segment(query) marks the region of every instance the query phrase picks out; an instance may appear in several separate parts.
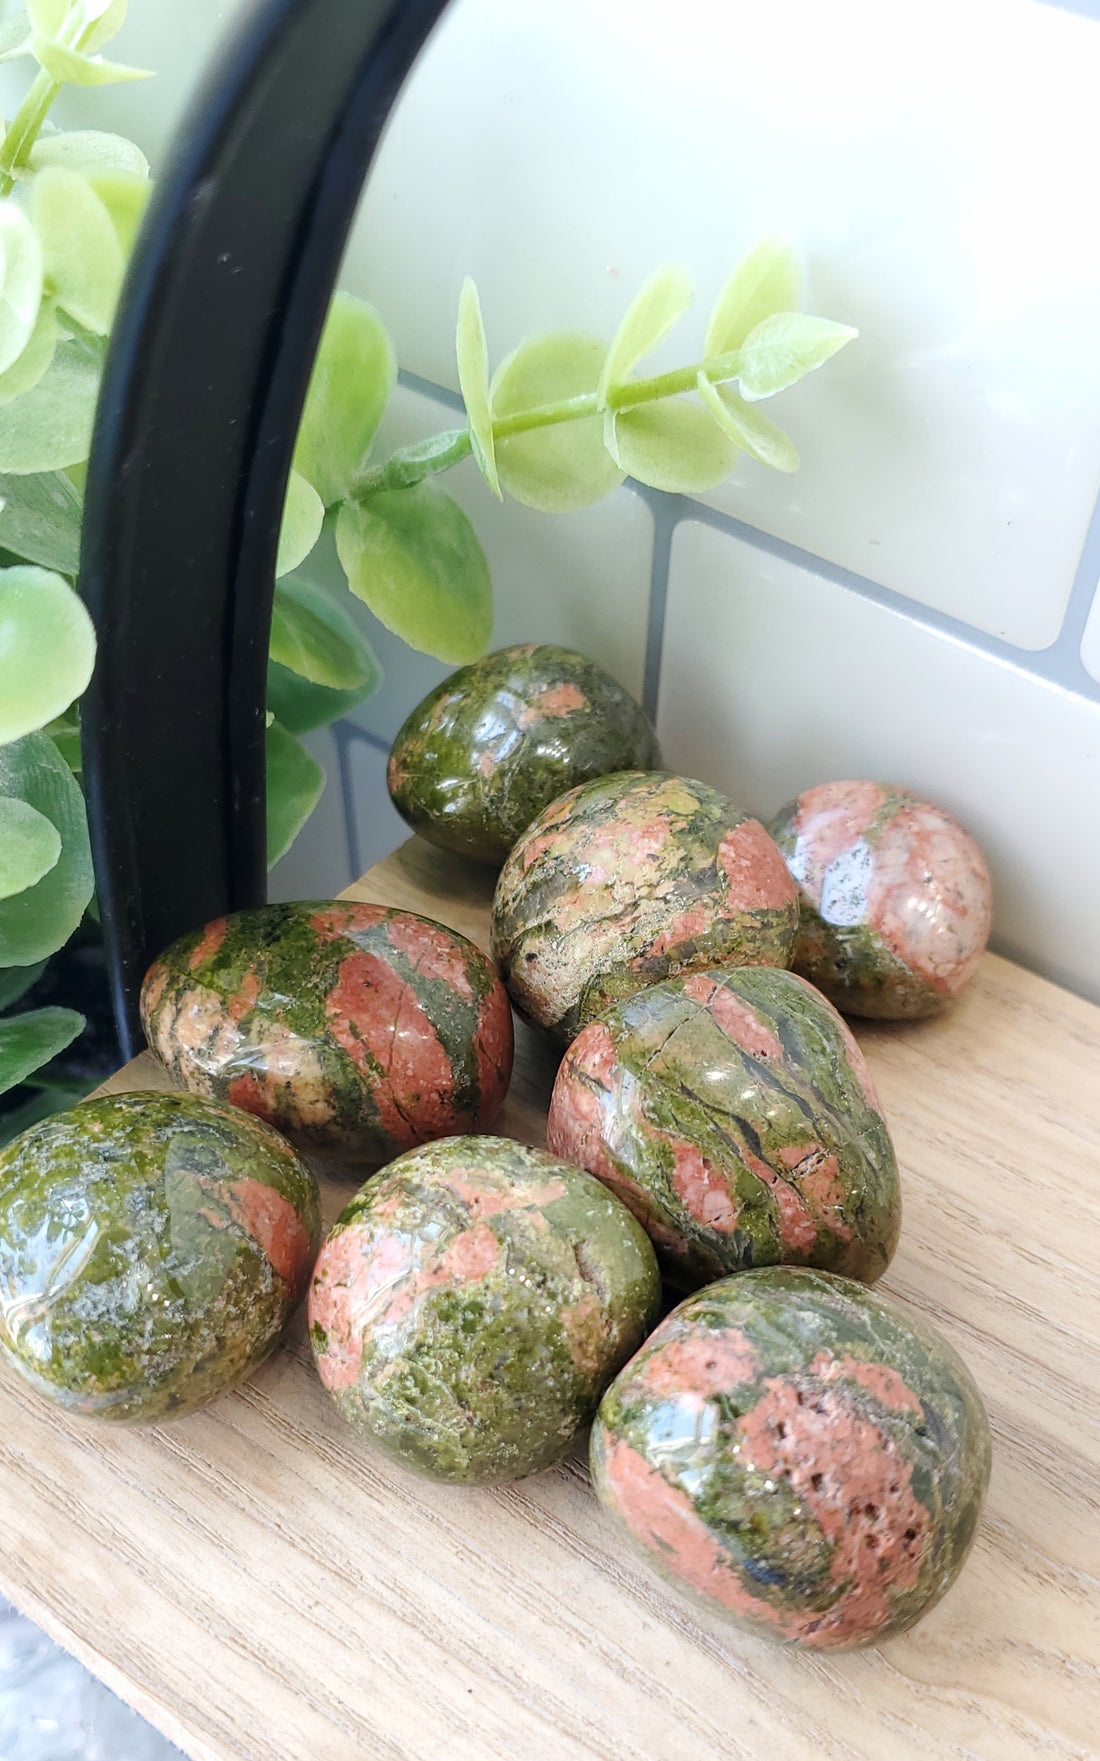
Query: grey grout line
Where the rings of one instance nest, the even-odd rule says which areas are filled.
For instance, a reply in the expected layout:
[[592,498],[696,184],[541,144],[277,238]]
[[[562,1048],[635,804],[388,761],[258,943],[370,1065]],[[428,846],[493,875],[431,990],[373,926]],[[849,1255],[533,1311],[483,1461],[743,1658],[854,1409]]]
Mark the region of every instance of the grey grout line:
[[463,400],[460,394],[406,369],[400,369],[397,376],[398,382],[403,388],[441,403],[454,410],[464,413],[465,408]]
[[332,725],[332,731],[336,745],[347,851],[353,879],[357,879],[363,871],[361,855],[362,846],[350,759],[351,749],[357,742],[388,756],[391,745],[385,739],[344,718]]
[[[1043,650],[1024,649],[959,619],[716,509],[681,496],[679,519],[693,520],[725,532],[766,553],[818,575],[917,624],[941,634],[1079,696],[1100,700],[1100,684],[1087,674],[1077,654],[1075,667],[1068,666],[1061,637]],[[1070,599],[1075,602],[1078,596],[1076,582]],[[1100,522],[1100,508],[1093,521]]]
[[631,482],[631,486],[648,506],[653,520],[653,538],[642,702],[647,714],[655,724],[657,716],[666,621],[671,543],[678,517],[673,498]]
[[[1024,649],[962,620],[692,498],[656,490],[627,479],[627,486],[640,495],[650,509],[655,525],[646,642],[643,702],[652,719],[657,715],[668,596],[671,543],[676,526],[683,520],[693,520],[725,532],[756,548],[820,576],[915,623],[1088,700],[1100,701],[1100,683],[1089,676],[1080,658],[1080,641],[1100,577],[1100,496],[1096,502],[1058,637],[1043,650]],[[462,396],[422,376],[401,369],[398,381],[406,388],[462,412]],[[1100,19],[1100,0],[1089,1]]]

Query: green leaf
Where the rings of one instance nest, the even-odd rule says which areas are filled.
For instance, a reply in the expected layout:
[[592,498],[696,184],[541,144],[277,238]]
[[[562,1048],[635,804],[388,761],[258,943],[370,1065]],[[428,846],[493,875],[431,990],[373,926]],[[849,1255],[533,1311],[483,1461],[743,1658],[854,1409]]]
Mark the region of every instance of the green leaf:
[[0,63],[6,62],[31,52],[32,30],[26,12],[20,12],[5,20],[0,25]]
[[698,377],[698,392],[717,424],[732,441],[759,461],[782,472],[791,473],[799,468],[799,456],[788,435],[779,427],[742,399],[727,385],[713,385],[701,371]]
[[784,312],[768,317],[755,327],[744,343],[739,378],[742,395],[751,402],[767,397],[784,389],[821,365],[859,333],[852,327],[797,312]]
[[27,169],[32,173],[55,167],[80,173],[85,176],[120,173],[147,181],[149,176],[149,163],[137,145],[120,135],[96,130],[69,130],[41,135],[30,152]]
[[8,404],[32,389],[45,375],[52,363],[59,338],[59,329],[54,301],[43,299],[35,327],[25,349],[13,364],[0,375],[0,406]]
[[378,675],[377,661],[349,614],[322,589],[306,582],[286,580],[276,586],[271,629],[270,657],[310,682],[339,691],[357,691]]
[[758,243],[739,262],[719,296],[710,316],[704,347],[705,354],[710,357],[738,350],[754,327],[773,313],[796,311],[800,304],[800,272],[797,258],[788,240],[782,237],[770,237]]
[[315,489],[304,477],[292,469],[289,477],[276,561],[276,576],[281,577],[299,566],[311,552],[319,539],[324,520],[324,507]]
[[82,512],[82,498],[67,476],[59,471],[26,476],[0,474],[0,544],[4,549],[41,566],[75,578],[78,569]]
[[465,405],[474,456],[483,477],[498,500],[503,498],[497,471],[490,404],[487,343],[477,289],[471,278],[466,277],[461,291],[456,332],[456,352],[460,388]]
[[140,80],[151,77],[150,71],[110,62],[99,56],[90,56],[35,35],[32,46],[34,56],[44,70],[58,83],[89,87]]
[[32,966],[0,969],[0,1010],[6,1010],[29,991],[45,971],[47,962],[43,961]]
[[340,691],[313,684],[272,660],[269,664],[267,679],[267,701],[269,709],[283,726],[293,734],[300,735],[339,720],[371,696],[381,683],[381,668],[377,667],[370,680],[360,688]]
[[123,170],[88,173],[88,181],[110,216],[124,259],[129,259],[154,186],[146,178]]
[[374,307],[345,293],[337,293],[332,302],[315,362],[294,456],[294,468],[311,483],[327,507],[345,497],[368,452],[396,380],[396,361],[392,343]]
[[353,592],[364,601],[384,625],[416,649],[456,664],[472,661],[485,653],[492,631],[492,591],[487,562],[470,521],[454,501],[429,480],[414,487],[377,494],[365,506],[349,501],[341,508],[336,529],[337,551]]
[[629,307],[607,353],[597,388],[599,408],[605,408],[611,387],[624,381],[638,361],[658,343],[692,302],[692,285],[686,271],[678,265],[665,265],[651,276]]
[[28,564],[0,571],[0,744],[7,744],[39,729],[61,713],[84,691],[92,674],[96,648],[94,625],[81,599],[60,575]]
[[325,785],[325,771],[300,742],[276,720],[267,728],[266,741],[267,773],[267,853],[269,866],[273,866],[288,849],[316,806]]
[[42,960],[65,944],[80,922],[93,894],[94,885],[84,799],[76,780],[51,740],[42,733],[35,733],[0,749],[0,793],[26,801],[55,825],[62,839],[61,855],[55,866],[33,887],[0,902],[0,967],[27,966]]
[[17,204],[9,200],[0,200],[0,371],[6,370],[17,360],[29,343],[37,322],[43,289],[43,269],[40,245],[31,221]]
[[10,1090],[65,1049],[86,1027],[85,1017],[74,1011],[58,1007],[47,1007],[18,1016],[0,1020],[0,1094]]
[[0,471],[21,475],[58,470],[85,461],[89,455],[101,366],[81,343],[67,342],[58,346],[50,370],[28,393],[0,410]]
[[36,177],[31,188],[31,214],[41,246],[44,275],[61,308],[83,327],[99,335],[106,335],[113,320],[124,269],[123,253],[110,214],[86,179],[76,172],[57,166],[49,166]]
[[[568,511],[590,505],[621,483],[623,474],[604,446],[602,418],[593,415],[497,440],[496,459],[501,485],[515,500],[543,511]],[[596,391],[606,354],[605,346],[595,338],[577,333],[550,333],[526,339],[499,367],[490,388],[493,418],[500,418]]]
[[128,9],[128,0],[83,0],[78,8],[74,28],[75,46],[88,53],[96,53],[117,35],[125,22]]
[[23,800],[0,795],[0,900],[18,894],[35,884],[55,866],[61,854],[61,838],[56,828],[42,813]]
[[640,482],[671,492],[696,493],[712,488],[729,474],[736,459],[736,448],[716,426],[708,411],[680,397],[641,405],[614,415],[614,445],[622,468]]

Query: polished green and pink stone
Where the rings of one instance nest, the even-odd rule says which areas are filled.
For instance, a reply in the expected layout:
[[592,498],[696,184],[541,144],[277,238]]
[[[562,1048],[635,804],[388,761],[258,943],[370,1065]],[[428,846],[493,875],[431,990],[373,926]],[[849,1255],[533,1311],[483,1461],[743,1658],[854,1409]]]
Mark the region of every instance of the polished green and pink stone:
[[867,781],[845,781],[812,787],[782,809],[769,827],[799,888],[800,925],[792,964],[846,1013],[886,1019],[921,1018],[939,1011],[964,989],[975,975],[991,929],[992,889],[987,865],[975,840],[946,811],[902,789]]
[[310,1335],[320,1376],[347,1421],[391,1455],[433,1479],[496,1485],[520,1478],[560,1460],[591,1416],[611,1377],[639,1346],[657,1317],[660,1279],[649,1240],[626,1208],[587,1173],[512,1140],[484,1136],[450,1139],[409,1152],[367,1183],[342,1213],[317,1262],[309,1300]]
[[662,772],[632,772],[595,780],[560,797],[533,822],[512,852],[499,877],[492,909],[492,951],[514,1003],[525,1016],[565,1044],[602,1010],[638,990],[676,974],[716,966],[789,965],[798,921],[797,893],[776,845],[761,825],[720,792],[696,780]]
[[349,1167],[377,1164],[418,1143],[491,1124],[504,1099],[512,1071],[513,1031],[509,1002],[492,963],[462,935],[409,912],[356,901],[324,901],[267,906],[220,919],[178,941],[152,966],[142,990],[142,1018],[149,1045],[185,1088],[251,1111],[276,1126],[299,1145]]
[[193,1411],[248,1375],[270,1353],[307,1286],[321,1236],[319,1193],[314,1176],[282,1136],[248,1114],[184,1094],[141,1092],[95,1099],[41,1121],[0,1153],[0,1352],[42,1395],[72,1412],[100,1419],[151,1423]]
[[809,1649],[839,1650],[875,1643],[906,1630],[941,1599],[956,1578],[972,1545],[988,1483],[991,1449],[988,1420],[974,1380],[949,1342],[887,1295],[823,1271],[778,1267],[739,1273],[691,1296],[668,1316],[606,1392],[591,1436],[591,1462],[596,1491],[621,1533],[661,1575],[711,1610],[766,1635]]
[[388,786],[395,806],[415,832],[439,847],[499,865],[537,814],[566,790],[605,773],[654,766],[659,760],[656,738],[648,718],[629,693],[603,669],[580,653],[549,644],[527,644],[502,649],[452,674],[414,708],[397,734],[389,759]]
[[805,981],[784,969],[710,969],[640,991],[586,1026],[565,1053],[553,1091],[547,1132],[550,1150],[596,1174],[626,1203],[652,1236],[667,1281],[687,1290],[741,1269],[780,1262],[818,1266],[870,1282],[884,1271],[896,1246],[901,1216],[898,1170],[889,1132],[864,1056],[837,1011]]

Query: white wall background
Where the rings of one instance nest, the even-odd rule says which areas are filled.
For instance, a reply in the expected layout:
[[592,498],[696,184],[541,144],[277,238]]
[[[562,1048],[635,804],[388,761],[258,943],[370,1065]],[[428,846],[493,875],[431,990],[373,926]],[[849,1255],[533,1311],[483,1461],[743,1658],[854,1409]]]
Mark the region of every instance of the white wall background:
[[[409,376],[387,416],[381,446],[453,424],[453,324],[462,276],[478,279],[494,361],[531,329],[568,326],[609,336],[634,289],[661,260],[682,260],[699,287],[699,311],[665,347],[668,364],[697,348],[708,304],[738,254],[764,232],[788,231],[805,261],[810,309],[859,325],[862,339],[776,407],[805,461],[794,479],[745,461],[727,486],[697,501],[622,490],[596,509],[559,519],[493,503],[468,465],[450,480],[485,540],[499,596],[495,641],[553,637],[587,649],[654,704],[669,763],[714,781],[766,816],[801,787],[841,775],[881,776],[924,792],[956,812],[984,843],[995,871],[997,945],[1059,980],[1100,998],[1096,897],[1100,850],[1100,231],[1096,228],[1100,7],[1094,0],[931,0],[905,10],[873,0],[559,0],[550,8],[501,0],[455,0],[406,89],[367,189],[343,280],[379,306]],[[318,818],[275,876],[280,895],[334,890],[403,835],[381,787],[385,745],[416,698],[446,669],[405,652],[362,613],[389,672],[385,689],[346,726],[316,741],[331,783]],[[156,161],[202,64],[239,5],[134,0],[119,55],[161,69],[156,82],[81,97],[68,114],[91,121],[111,101]]]

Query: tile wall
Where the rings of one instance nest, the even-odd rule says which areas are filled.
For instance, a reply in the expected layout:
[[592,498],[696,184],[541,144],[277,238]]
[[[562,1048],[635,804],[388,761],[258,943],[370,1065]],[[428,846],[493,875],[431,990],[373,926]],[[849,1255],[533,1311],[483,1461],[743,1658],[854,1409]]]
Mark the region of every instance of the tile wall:
[[[710,300],[738,254],[764,232],[789,232],[805,263],[809,307],[860,326],[861,340],[774,406],[805,461],[793,479],[746,461],[720,490],[698,501],[624,490],[588,512],[559,519],[492,502],[467,465],[452,483],[485,540],[499,597],[495,641],[552,637],[589,650],[654,707],[669,763],[721,784],[764,815],[804,785],[839,775],[879,775],[928,793],[956,812],[986,844],[996,876],[998,946],[1053,977],[1100,999],[1100,597],[1100,232],[1094,222],[1100,77],[1100,0],[932,0],[904,9],[872,0],[678,0],[558,0],[553,9],[500,0],[455,0],[406,89],[367,189],[343,280],[375,301],[395,336],[406,378],[386,419],[383,446],[454,423],[453,318],[463,275],[478,279],[494,360],[528,331],[554,325],[609,335],[636,287],[660,260],[682,260],[697,281],[698,307],[654,360],[659,367],[696,353]],[[384,748],[413,701],[446,669],[406,651],[362,614],[388,670],[383,692],[317,745],[331,781],[320,815],[275,875],[279,893],[329,891],[391,846],[402,831],[383,794]],[[195,71],[236,6],[132,0],[124,57],[171,70],[155,83],[123,90],[132,129],[156,157]]]

